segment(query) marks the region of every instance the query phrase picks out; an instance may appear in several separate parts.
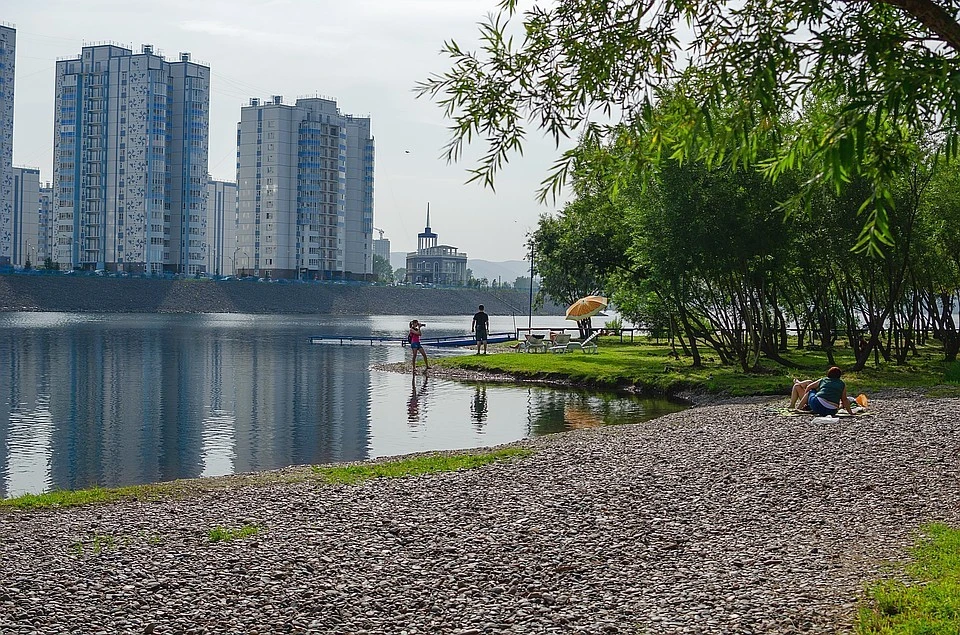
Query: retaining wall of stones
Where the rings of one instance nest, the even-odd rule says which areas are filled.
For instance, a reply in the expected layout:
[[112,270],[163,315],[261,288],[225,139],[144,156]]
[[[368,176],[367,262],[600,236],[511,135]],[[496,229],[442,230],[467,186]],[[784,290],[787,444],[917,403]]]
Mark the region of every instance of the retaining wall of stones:
[[[472,315],[480,304],[484,304],[488,313],[499,315],[526,315],[528,310],[528,293],[514,290],[443,289],[407,287],[385,287],[332,284],[283,284],[240,281],[216,282],[211,281],[127,279],[84,277],[0,275],[0,311],[43,311],[129,313],[221,313],[375,315]],[[541,315],[563,314],[563,308],[552,305],[534,313]]]

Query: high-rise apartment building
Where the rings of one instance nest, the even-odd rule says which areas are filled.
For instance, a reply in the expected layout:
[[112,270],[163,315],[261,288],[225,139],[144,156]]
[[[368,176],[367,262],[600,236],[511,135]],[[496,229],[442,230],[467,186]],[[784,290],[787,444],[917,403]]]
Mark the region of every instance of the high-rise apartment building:
[[53,232],[52,216],[53,208],[53,188],[50,182],[41,185],[39,192],[39,232],[37,254],[37,260],[38,264],[43,264],[47,258],[52,258]]
[[16,32],[12,27],[0,24],[0,264],[8,264],[12,263],[14,240],[13,213],[14,197],[13,148],[14,114],[14,95]]
[[390,240],[386,238],[373,239],[373,254],[382,258],[389,263],[390,261]]
[[220,181],[210,179],[207,186],[207,272],[217,275],[236,275],[237,269],[237,183]]
[[53,258],[63,268],[99,269],[154,273],[171,272],[190,274],[202,272],[206,266],[205,240],[210,68],[191,61],[189,53],[181,53],[178,61],[168,61],[147,44],[139,54],[115,45],[84,46],[79,58],[57,62],[54,144],[54,185],[55,205]]
[[35,168],[13,167],[13,201],[11,219],[12,240],[11,245],[10,264],[23,268],[29,260],[32,266],[37,266],[37,253],[39,246],[40,170]]
[[284,104],[280,95],[267,100],[251,99],[249,105],[242,108],[237,140],[238,208],[237,251],[238,274],[269,277],[298,277],[308,279],[370,279],[372,272],[373,189],[374,145],[369,119],[342,115],[335,101],[319,98],[298,99],[294,105]]

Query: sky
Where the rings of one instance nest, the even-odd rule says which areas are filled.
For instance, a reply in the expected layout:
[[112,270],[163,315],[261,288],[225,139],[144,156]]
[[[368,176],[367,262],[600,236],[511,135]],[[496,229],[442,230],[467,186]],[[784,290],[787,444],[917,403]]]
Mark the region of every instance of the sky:
[[439,53],[444,41],[452,38],[471,51],[476,48],[478,22],[496,8],[496,0],[228,0],[166,0],[114,2],[95,0],[2,0],[0,21],[17,27],[14,151],[14,165],[40,167],[43,181],[51,180],[54,106],[54,72],[56,59],[76,57],[84,44],[115,42],[139,52],[142,44],[151,44],[170,60],[185,52],[211,68],[209,173],[216,179],[235,181],[236,127],[242,106],[252,97],[282,95],[286,104],[300,97],[317,95],[335,99],[343,113],[371,117],[376,148],[374,225],[391,241],[391,251],[416,250],[417,233],[423,231],[428,201],[432,228],[441,243],[455,246],[472,258],[496,261],[525,259],[525,234],[535,228],[539,215],[553,212],[563,201],[539,204],[535,193],[559,151],[537,131],[531,132],[522,157],[516,156],[497,179],[495,192],[467,182],[467,170],[484,147],[475,144],[460,163],[449,165],[441,155],[450,133],[440,107],[426,98],[417,99],[412,89],[416,82],[449,69],[449,61]]

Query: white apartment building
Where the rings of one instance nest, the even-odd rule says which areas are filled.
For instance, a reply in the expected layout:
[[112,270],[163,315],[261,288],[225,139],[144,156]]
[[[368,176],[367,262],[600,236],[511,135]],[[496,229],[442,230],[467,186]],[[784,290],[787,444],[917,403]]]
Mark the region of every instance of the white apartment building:
[[191,61],[189,53],[180,53],[178,61],[168,61],[148,44],[138,54],[118,45],[84,46],[79,58],[57,61],[54,143],[54,189],[53,258],[63,268],[101,269],[158,274],[165,272],[192,274],[206,270],[206,189],[207,181],[210,67]]
[[10,264],[13,258],[14,238],[13,213],[14,197],[13,148],[14,114],[14,96],[16,33],[15,29],[0,23],[0,264]]
[[217,275],[235,275],[237,271],[237,183],[210,179],[207,185],[207,272]]
[[12,238],[11,245],[11,264],[18,267],[25,267],[28,260],[32,267],[36,267],[40,235],[39,213],[40,207],[40,170],[35,168],[13,167],[13,201],[11,219]]
[[242,108],[238,131],[237,170],[238,180],[237,274],[242,275],[312,279],[369,279],[372,275],[373,187],[374,145],[369,119],[342,115],[335,101],[321,98],[298,99],[294,105],[284,104],[280,95],[267,100],[251,99],[249,105]]

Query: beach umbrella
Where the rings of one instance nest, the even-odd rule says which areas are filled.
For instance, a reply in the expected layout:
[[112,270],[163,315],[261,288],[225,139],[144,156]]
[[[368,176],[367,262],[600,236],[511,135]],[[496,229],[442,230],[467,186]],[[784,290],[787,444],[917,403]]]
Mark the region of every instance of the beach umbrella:
[[580,299],[573,303],[566,311],[566,319],[578,321],[584,320],[598,314],[607,307],[607,298],[601,296],[591,295]]

